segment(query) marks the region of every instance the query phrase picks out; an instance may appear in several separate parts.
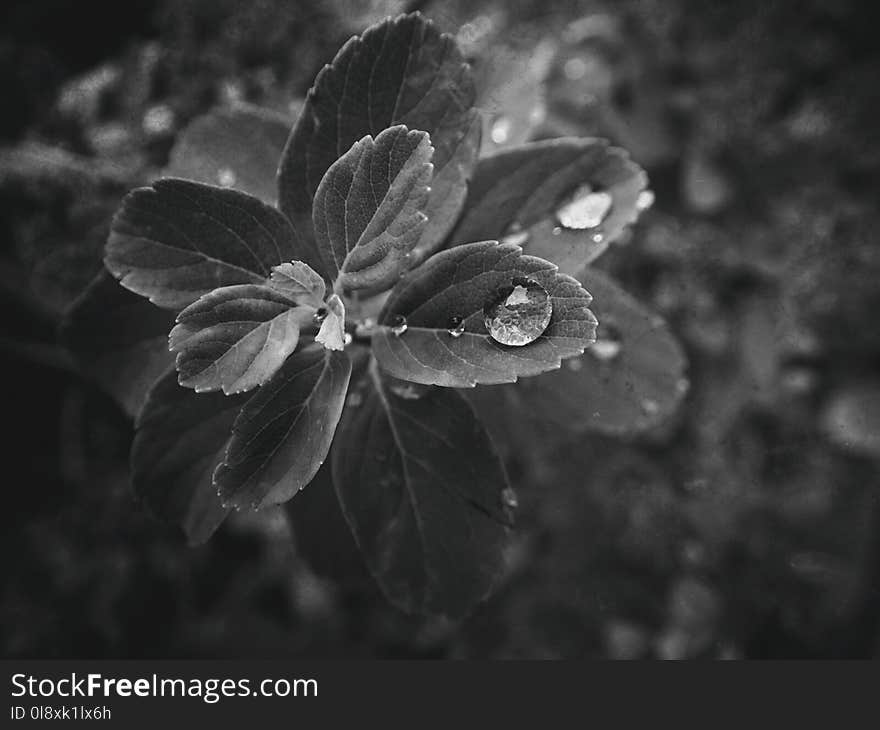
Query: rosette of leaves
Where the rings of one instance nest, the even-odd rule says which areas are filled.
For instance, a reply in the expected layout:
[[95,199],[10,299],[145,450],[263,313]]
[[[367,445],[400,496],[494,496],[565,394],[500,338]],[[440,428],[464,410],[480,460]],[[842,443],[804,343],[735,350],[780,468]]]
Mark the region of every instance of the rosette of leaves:
[[[183,528],[192,542],[206,541],[232,509],[254,509],[288,502],[289,513],[298,515],[297,493],[308,485],[335,499],[367,567],[391,602],[407,611],[462,617],[489,593],[500,575],[515,503],[502,462],[466,391],[505,391],[520,378],[555,372],[562,380],[545,380],[534,392],[581,402],[611,404],[644,377],[656,392],[683,363],[661,324],[643,331],[645,312],[608,279],[579,271],[600,249],[595,231],[568,230],[561,237],[548,226],[561,199],[586,185],[600,186],[612,203],[601,225],[603,246],[634,220],[644,175],[623,153],[598,140],[571,139],[530,144],[478,161],[481,127],[470,70],[452,39],[416,13],[384,21],[349,41],[319,74],[292,129],[276,113],[245,106],[211,112],[181,133],[164,178],[128,194],[111,224],[103,271],[69,311],[62,334],[79,362],[136,419],[131,461],[133,486],[139,498],[157,515]],[[633,332],[626,375],[609,375],[592,367],[585,350],[595,341],[597,321],[590,308],[593,285],[602,292],[599,311]],[[491,307],[515,301],[541,310],[526,341],[507,342],[492,329]],[[582,378],[560,364],[583,359]],[[674,395],[656,396],[665,412]],[[303,518],[328,512],[326,502]],[[597,425],[589,416],[576,427]]]

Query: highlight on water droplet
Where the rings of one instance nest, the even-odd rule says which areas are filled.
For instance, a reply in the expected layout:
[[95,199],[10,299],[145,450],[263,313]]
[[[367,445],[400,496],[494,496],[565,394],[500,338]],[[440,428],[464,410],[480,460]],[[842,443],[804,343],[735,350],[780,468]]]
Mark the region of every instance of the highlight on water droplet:
[[406,318],[402,315],[397,314],[392,317],[390,325],[390,329],[395,336],[401,336],[406,332],[408,325]]
[[465,322],[463,318],[456,316],[450,318],[447,330],[448,334],[453,338],[457,338],[464,334],[465,330]]
[[613,198],[607,191],[595,190],[591,184],[582,184],[574,192],[566,198],[562,205],[556,210],[556,217],[559,223],[565,228],[579,230],[585,230],[598,227],[603,222],[610,212],[613,202]]
[[237,180],[237,176],[233,170],[229,168],[222,168],[218,171],[217,176],[218,184],[223,187],[231,187],[235,185]]
[[541,285],[534,281],[522,278],[515,278],[509,286],[503,287],[484,305],[484,321],[491,338],[501,344],[513,346],[523,346],[532,342],[542,335],[549,325],[552,315],[552,302],[548,293]]
[[621,337],[619,332],[612,325],[601,323],[599,327],[598,335],[596,340],[587,350],[593,357],[603,362],[610,362],[617,358],[620,354],[622,347]]
[[501,496],[502,504],[509,509],[515,509],[519,506],[518,498],[515,491],[511,487],[507,487],[502,490]]

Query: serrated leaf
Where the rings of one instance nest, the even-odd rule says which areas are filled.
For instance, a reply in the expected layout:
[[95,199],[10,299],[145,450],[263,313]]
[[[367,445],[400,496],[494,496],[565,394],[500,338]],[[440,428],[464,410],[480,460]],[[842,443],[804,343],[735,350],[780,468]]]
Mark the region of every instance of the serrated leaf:
[[318,332],[314,340],[323,345],[326,349],[340,351],[344,349],[345,343],[345,307],[341,298],[334,293],[327,301],[326,312]]
[[298,303],[312,306],[316,308],[321,307],[325,293],[325,284],[321,276],[305,263],[297,261],[282,264],[273,268],[269,282],[270,286],[280,293]]
[[241,104],[230,108],[217,109],[195,119],[180,133],[171,151],[168,165],[163,172],[164,176],[182,178],[213,185],[234,188],[254,196],[273,206],[277,199],[276,169],[293,122],[273,111],[250,105]]
[[606,274],[588,267],[580,279],[595,297],[592,306],[599,320],[596,343],[579,358],[568,361],[559,371],[545,374],[518,384],[504,401],[494,401],[492,389],[478,389],[479,409],[507,410],[509,420],[534,419],[574,432],[589,430],[608,435],[634,434],[657,425],[674,413],[687,391],[686,358],[676,338],[664,321],[639,303]]
[[490,441],[466,400],[455,390],[434,388],[418,399],[397,397],[378,374],[374,371],[357,392],[361,405],[346,409],[332,453],[333,477],[343,512],[372,574],[390,601],[405,611],[462,618],[489,594],[501,570],[508,527],[512,520],[509,501],[505,503],[507,481],[504,469]]
[[[451,387],[469,387],[479,383],[489,384],[511,382],[522,376],[533,375],[559,367],[561,360],[579,354],[595,339],[596,319],[588,308],[592,298],[575,279],[558,273],[555,266],[544,260],[524,255],[518,246],[488,241],[459,246],[437,254],[407,276],[392,292],[379,319],[381,326],[372,338],[373,353],[383,369],[395,377],[413,382]],[[489,336],[484,319],[484,306],[512,282],[523,279],[536,282],[548,292],[552,306],[550,322],[543,334],[530,344],[520,347],[503,346]],[[406,331],[397,335],[392,327],[399,317],[406,318]],[[464,332],[454,336],[449,332],[452,321],[461,322]]]
[[180,385],[202,392],[222,390],[226,395],[250,390],[266,382],[281,366],[298,344],[301,327],[311,321],[315,311],[314,307],[299,306],[269,286],[259,285],[237,285],[218,289],[203,296],[180,313],[169,337],[169,348],[175,352]]
[[[358,140],[398,124],[427,132],[435,149],[433,161],[437,178],[442,176],[445,167],[452,159],[463,183],[476,160],[477,146],[469,143],[462,145],[463,136],[472,127],[475,92],[469,68],[451,37],[442,33],[429,21],[415,13],[386,20],[347,42],[332,61],[319,74],[285,148],[279,173],[279,206],[292,221],[309,251],[301,258],[318,270],[321,260],[312,231],[312,202],[321,179],[330,166]],[[428,211],[435,212],[442,208],[443,190],[434,190],[429,198]],[[432,251],[439,243],[425,240],[425,248]],[[427,229],[438,236],[443,229]]]
[[157,305],[173,309],[182,308],[216,288],[238,284],[261,283],[270,275],[273,266],[296,259],[298,247],[293,229],[281,213],[247,194],[178,179],[161,179],[148,188],[136,189],[127,195],[113,221],[105,252],[105,264],[126,288],[148,298]]
[[218,393],[198,394],[177,384],[177,372],[172,369],[156,381],[139,416],[131,455],[132,479],[135,492],[151,511],[161,518],[182,528],[192,543],[201,543],[209,538],[229,512],[229,508],[223,506],[212,480],[216,465],[222,460],[233,422],[248,396],[224,396]]
[[[567,138],[532,143],[501,152],[480,161],[471,182],[464,215],[451,236],[450,245],[492,238],[518,243],[527,253],[553,261],[563,273],[575,275],[605,250],[639,215],[639,194],[645,189],[647,178],[639,166],[632,162],[624,151],[609,146],[606,140]],[[568,217],[560,213],[585,187],[610,198],[610,206],[599,224],[582,227],[567,227],[563,223]]]
[[423,210],[426,204],[432,173],[431,159],[433,151],[428,134],[418,131],[410,131],[404,126],[393,126],[374,137],[366,136],[356,143],[328,169],[317,190],[314,201],[313,220],[317,243],[324,265],[323,270],[337,290],[388,289],[407,268],[409,252],[418,241],[427,221]]
[[171,366],[173,358],[167,347],[167,333],[173,323],[173,315],[119,286],[118,282],[107,272],[102,270],[71,306],[65,316],[60,329],[60,339],[71,352],[84,376],[94,381],[108,392],[130,416],[136,416],[155,380]]
[[215,473],[214,482],[225,500],[240,507],[258,507],[285,502],[311,481],[327,455],[342,409],[351,371],[351,362],[345,353],[327,350],[316,344],[311,344],[290,357],[272,379],[261,388],[242,410],[235,422],[225,458]]

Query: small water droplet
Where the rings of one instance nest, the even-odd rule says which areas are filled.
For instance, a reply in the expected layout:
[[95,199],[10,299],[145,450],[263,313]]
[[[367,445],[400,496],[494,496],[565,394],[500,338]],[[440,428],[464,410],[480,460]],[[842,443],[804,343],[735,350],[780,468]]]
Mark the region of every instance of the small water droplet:
[[346,406],[352,408],[357,408],[362,404],[363,400],[363,396],[361,392],[357,390],[350,392],[347,397],[345,403]]
[[509,139],[512,128],[512,123],[510,119],[504,116],[500,116],[494,120],[491,126],[490,135],[493,142],[499,145],[504,144]]
[[465,330],[465,322],[463,318],[455,316],[450,319],[447,331],[452,338],[457,338],[464,334]]
[[501,239],[501,243],[523,246],[529,240],[529,231],[523,228],[518,222],[514,222]]
[[562,226],[569,229],[583,230],[595,228],[601,224],[610,212],[613,202],[612,196],[604,191],[596,191],[590,184],[584,184],[577,188],[556,211],[556,218]]
[[636,208],[640,211],[645,211],[653,205],[655,201],[655,193],[651,190],[643,190],[638,195],[636,203]]
[[517,278],[510,285],[499,290],[484,306],[484,321],[489,333],[494,340],[504,345],[521,346],[531,343],[543,334],[550,322],[552,315],[552,302],[548,293],[541,285],[532,280]]
[[659,411],[660,407],[659,403],[653,399],[647,398],[642,400],[641,405],[642,410],[645,415],[650,416],[656,415]]
[[221,168],[217,174],[218,184],[223,187],[231,187],[235,185],[237,180],[237,176],[233,170],[229,168]]
[[515,491],[512,488],[508,487],[503,489],[501,495],[501,499],[504,506],[509,509],[516,509],[518,506],[518,498]]
[[617,358],[620,354],[622,347],[621,337],[615,328],[609,325],[600,325],[599,338],[589,347],[588,352],[597,359],[603,362],[610,362]]
[[391,320],[390,326],[392,333],[396,336],[400,336],[407,331],[408,325],[406,318],[402,315],[395,315]]
[[602,242],[604,239],[603,233],[597,232],[591,236],[592,241],[597,244]]
[[343,345],[345,346],[349,345],[353,341],[353,337],[351,333],[347,332],[346,331],[343,335]]
[[552,229],[552,235],[557,236],[561,234],[562,230],[561,226],[557,226]]

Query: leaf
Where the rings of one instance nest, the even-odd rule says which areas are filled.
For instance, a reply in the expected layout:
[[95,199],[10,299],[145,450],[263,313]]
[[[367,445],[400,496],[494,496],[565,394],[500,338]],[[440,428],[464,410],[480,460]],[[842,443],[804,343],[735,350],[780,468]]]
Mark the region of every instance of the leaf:
[[321,276],[305,263],[298,261],[282,264],[273,268],[269,283],[271,287],[285,296],[301,304],[306,304],[317,308],[321,306],[325,295],[325,284]]
[[277,200],[277,168],[292,122],[274,111],[242,103],[233,107],[216,109],[195,119],[180,133],[171,151],[168,165],[163,172],[163,176],[183,178],[208,184],[234,188],[254,196],[272,206]]
[[340,351],[344,349],[345,341],[344,327],[345,323],[345,305],[338,295],[334,294],[327,301],[326,313],[314,341],[321,343],[326,349]]
[[481,141],[482,121],[475,110],[470,125],[461,136],[448,162],[441,167],[436,164],[436,154],[434,173],[427,205],[424,210],[428,220],[416,245],[411,252],[411,269],[440,249],[457,222],[464,206],[467,195],[469,181],[476,163]]
[[232,423],[248,396],[224,396],[218,393],[199,394],[178,385],[176,372],[171,368],[151,389],[136,425],[137,429],[131,453],[132,479],[135,493],[160,518],[182,527],[191,542],[200,543],[208,539],[229,512],[229,508],[223,506],[212,481],[215,466],[222,460]]
[[489,594],[501,571],[508,527],[512,521],[504,469],[489,439],[466,400],[457,391],[435,388],[419,399],[397,397],[374,368],[357,392],[361,405],[346,409],[332,453],[333,478],[344,514],[370,570],[391,602],[406,611],[462,618]]
[[[452,164],[463,185],[475,163],[478,145],[467,134],[473,125],[475,92],[470,70],[451,37],[440,33],[433,23],[416,13],[386,20],[347,42],[317,77],[285,148],[279,172],[279,206],[293,223],[309,251],[300,257],[318,271],[322,260],[314,239],[311,216],[313,200],[324,172],[356,142],[368,134],[375,136],[387,128],[399,124],[428,133],[435,150],[433,160],[436,178],[442,177],[447,164]],[[442,189],[431,193],[427,209],[432,216],[441,210],[447,193]],[[434,250],[440,243],[424,240],[425,250]],[[443,228],[430,228],[425,231],[439,236]]]
[[224,460],[215,473],[214,481],[223,498],[236,506],[256,508],[285,502],[312,480],[328,452],[343,405],[351,371],[351,362],[345,353],[326,350],[317,344],[311,344],[289,358],[275,376],[260,389],[242,410],[235,422]]
[[172,314],[153,305],[136,295],[122,288],[108,272],[102,270],[70,307],[61,325],[60,340],[72,353],[79,368],[86,377],[95,381],[112,396],[131,417],[137,415],[151,386],[172,364],[173,358],[167,347],[167,334],[173,322]]
[[216,288],[238,284],[261,283],[269,276],[273,266],[296,259],[298,246],[293,229],[281,213],[247,194],[177,179],[163,179],[154,183],[152,187],[136,189],[127,195],[113,221],[105,252],[105,265],[126,287],[165,308],[180,309]]
[[[544,258],[557,264],[561,272],[575,275],[605,250],[639,215],[639,195],[645,188],[647,179],[640,167],[630,160],[624,151],[609,146],[606,140],[569,138],[536,142],[501,152],[480,161],[471,183],[465,213],[452,235],[450,245],[495,238],[517,243],[529,254]],[[586,185],[594,192],[610,197],[610,207],[598,225],[572,229],[563,225],[558,213]]]
[[375,139],[368,135],[356,143],[327,170],[315,195],[313,214],[315,233],[325,272],[336,290],[386,289],[395,283],[407,267],[409,253],[418,240],[428,220],[422,211],[426,204],[432,173],[431,159],[433,148],[427,133],[408,130],[404,125],[383,130]]
[[662,319],[646,309],[604,273],[588,267],[580,279],[595,297],[592,306],[599,320],[597,343],[579,359],[570,361],[556,373],[548,373],[522,383],[518,390],[521,412],[575,431],[591,430],[610,435],[632,434],[655,426],[675,412],[687,390],[686,358],[676,338]]
[[226,394],[243,392],[261,385],[278,370],[298,344],[301,326],[311,323],[315,311],[313,307],[299,306],[269,286],[237,285],[220,288],[203,296],[181,312],[169,337],[169,348],[177,353],[176,362],[180,385],[200,392],[222,390]]
[[[470,387],[478,383],[504,383],[559,367],[561,360],[579,354],[595,339],[596,320],[588,308],[591,298],[575,279],[558,273],[554,264],[523,254],[518,246],[487,241],[460,246],[437,254],[407,276],[392,292],[379,319],[381,326],[372,338],[373,353],[383,369],[395,377],[413,382],[451,387]],[[551,321],[542,335],[525,347],[511,347],[499,344],[488,335],[484,319],[484,306],[506,287],[520,278],[536,282],[548,292],[552,306]],[[406,330],[400,335],[394,333],[393,325],[400,316],[406,319]],[[451,323],[460,321],[465,331],[456,337],[449,333]]]

